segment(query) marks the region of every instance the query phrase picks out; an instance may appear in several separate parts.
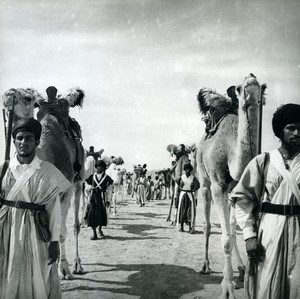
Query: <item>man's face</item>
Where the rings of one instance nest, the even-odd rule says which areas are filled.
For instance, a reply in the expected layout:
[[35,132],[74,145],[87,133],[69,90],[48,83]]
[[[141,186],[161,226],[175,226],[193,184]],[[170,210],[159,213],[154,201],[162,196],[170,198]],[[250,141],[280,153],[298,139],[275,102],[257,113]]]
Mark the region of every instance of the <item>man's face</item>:
[[284,128],[282,132],[282,141],[284,144],[289,146],[298,148],[300,151],[300,122],[296,123],[287,124]]
[[21,131],[23,132],[18,132],[15,137],[14,142],[18,155],[24,157],[30,156],[35,153],[35,150],[39,143],[39,141],[37,140],[35,140],[35,138],[34,134],[28,131]]
[[105,171],[105,167],[101,165],[100,165],[98,166],[97,167],[97,173],[103,173]]
[[185,171],[185,173],[187,177],[190,176],[191,173],[191,169],[190,168],[186,168]]

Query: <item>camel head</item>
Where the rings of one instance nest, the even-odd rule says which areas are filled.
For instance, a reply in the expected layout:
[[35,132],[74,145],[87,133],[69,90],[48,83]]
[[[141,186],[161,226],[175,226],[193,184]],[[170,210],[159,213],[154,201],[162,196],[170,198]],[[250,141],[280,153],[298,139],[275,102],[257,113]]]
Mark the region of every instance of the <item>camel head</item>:
[[228,108],[232,106],[232,101],[230,97],[229,96],[218,93],[214,90],[209,88],[204,87],[199,90],[199,92],[197,98],[200,110],[200,112],[204,115],[208,112],[211,107],[216,108],[220,107],[220,106],[224,107],[228,107]]
[[191,148],[190,147],[183,144],[178,145],[170,144],[167,147],[167,151],[169,151],[171,155],[171,156],[181,154],[179,153],[186,154],[187,154],[191,152]]
[[120,156],[116,158],[115,157],[114,162],[118,165],[123,165],[124,163],[124,161],[122,157]]
[[175,153],[177,147],[175,147],[177,146],[173,144],[169,144],[167,147],[167,151],[169,152],[171,156]]
[[246,110],[250,107],[252,107],[252,109],[257,109],[258,106],[261,99],[263,102],[263,104],[265,104],[265,100],[264,93],[266,89],[266,84],[262,84],[261,86],[257,80],[256,76],[251,73],[246,77],[245,76],[244,83],[241,85],[237,86],[236,91],[237,96],[244,112]]
[[35,90],[31,88],[24,89],[22,88],[16,89],[12,88],[5,92],[2,98],[3,98],[3,106],[6,110],[7,111],[12,109],[13,104],[14,102],[14,111],[15,119],[22,118],[32,118],[33,116],[34,107],[35,103],[36,103],[42,99],[42,96]]
[[82,108],[83,102],[85,95],[84,91],[78,87],[77,87],[69,90],[68,94],[64,97],[68,102],[71,108],[72,107],[78,106]]
[[113,156],[109,157],[107,156],[105,156],[100,159],[103,160],[106,164],[108,167],[111,163],[115,163],[116,165],[120,165],[124,164],[124,161],[122,157],[121,156],[117,157]]

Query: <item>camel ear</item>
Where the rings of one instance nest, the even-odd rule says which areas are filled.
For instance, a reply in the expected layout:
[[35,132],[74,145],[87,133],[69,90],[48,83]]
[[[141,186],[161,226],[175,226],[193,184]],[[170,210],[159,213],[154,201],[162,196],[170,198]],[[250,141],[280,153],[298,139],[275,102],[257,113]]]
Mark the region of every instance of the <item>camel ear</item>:
[[242,85],[238,85],[236,88],[236,93],[237,91],[238,95],[241,95],[242,89]]
[[98,152],[101,158],[102,153],[103,155],[104,149],[100,149]]

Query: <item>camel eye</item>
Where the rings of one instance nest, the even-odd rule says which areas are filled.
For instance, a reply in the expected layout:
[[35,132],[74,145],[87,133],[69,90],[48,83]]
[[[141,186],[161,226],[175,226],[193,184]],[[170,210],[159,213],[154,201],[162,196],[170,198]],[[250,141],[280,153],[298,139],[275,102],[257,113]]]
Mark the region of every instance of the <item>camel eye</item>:
[[30,97],[24,97],[24,100],[25,104],[30,104],[32,100]]

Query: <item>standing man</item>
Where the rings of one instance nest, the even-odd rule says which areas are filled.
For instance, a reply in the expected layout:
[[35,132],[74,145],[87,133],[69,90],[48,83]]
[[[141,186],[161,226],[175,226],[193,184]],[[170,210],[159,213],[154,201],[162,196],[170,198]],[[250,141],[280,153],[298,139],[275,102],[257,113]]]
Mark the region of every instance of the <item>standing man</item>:
[[[294,104],[287,104],[280,107],[273,115],[272,124],[274,133],[280,140],[281,144],[279,148],[272,151],[268,154],[260,154],[251,161],[246,168],[238,184],[233,191],[231,196],[236,203],[236,215],[237,221],[243,232],[247,253],[252,266],[257,269],[251,283],[245,290],[249,298],[261,299],[300,298],[300,189],[300,105]],[[261,214],[260,219],[255,218],[257,207]]]
[[96,162],[96,172],[90,175],[91,176],[86,179],[86,183],[91,187],[89,189],[91,193],[90,200],[86,213],[85,218],[88,226],[92,228],[93,234],[90,239],[93,240],[98,240],[96,229],[99,226],[99,237],[103,239],[104,235],[102,229],[103,226],[107,226],[108,222],[107,208],[106,191],[109,185],[110,185],[114,182],[109,176],[105,174],[106,166],[105,162],[102,160]]
[[17,155],[11,162],[3,181],[4,198],[0,198],[0,262],[1,266],[0,277],[0,298],[31,298],[36,299],[61,298],[60,281],[58,275],[56,263],[59,255],[59,238],[61,226],[61,215],[59,194],[67,190],[72,185],[56,167],[48,162],[40,160],[36,155],[36,149],[39,144],[42,129],[39,121],[32,119],[22,119],[16,122],[12,130],[13,141],[16,148]]
[[193,166],[189,163],[184,165],[184,170],[185,174],[182,175],[176,182],[179,186],[178,190],[178,194],[175,200],[175,208],[177,211],[177,224],[180,224],[180,228],[179,231],[182,232],[184,231],[184,223],[188,224],[189,228],[189,233],[193,234],[195,229],[196,209],[197,203],[195,199],[194,192],[200,188],[200,184],[196,177],[191,174],[193,170]]
[[145,176],[145,172],[143,171],[142,171],[139,178],[138,178],[136,183],[137,185],[137,201],[140,205],[140,207],[145,206],[145,198],[146,194],[147,180]]

